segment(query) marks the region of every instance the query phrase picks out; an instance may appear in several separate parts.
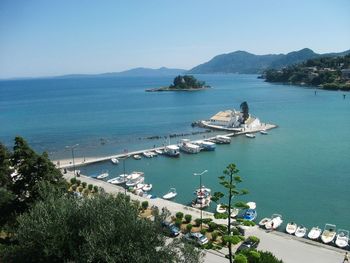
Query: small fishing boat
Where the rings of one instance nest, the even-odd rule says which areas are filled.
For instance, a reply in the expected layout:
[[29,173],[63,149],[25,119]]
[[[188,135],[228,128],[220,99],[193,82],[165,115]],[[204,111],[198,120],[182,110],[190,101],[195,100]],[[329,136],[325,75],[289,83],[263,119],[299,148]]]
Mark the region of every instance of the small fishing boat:
[[103,179],[109,176],[109,174],[106,170],[106,172],[104,172],[100,174],[95,178],[99,179]]
[[261,219],[259,223],[260,228],[261,227],[265,227],[265,224],[270,221],[271,221],[271,218],[267,217],[266,217],[262,219]]
[[190,140],[186,139],[182,139],[180,145],[179,144],[180,150],[181,150],[187,153],[194,154],[199,153],[201,148],[199,148],[201,147],[190,142]]
[[257,213],[255,209],[248,209],[244,212],[243,217],[243,219],[250,221],[254,221],[256,219],[257,215]]
[[289,234],[293,235],[296,231],[298,227],[296,223],[292,222],[291,222],[287,224],[286,228],[286,232]]
[[133,187],[140,183],[143,183],[144,181],[144,173],[142,172],[133,172],[129,175],[128,180],[126,183],[126,186],[129,187]]
[[150,152],[147,151],[142,153],[143,155],[144,156],[148,158],[152,158],[154,155]]
[[265,223],[265,227],[267,230],[276,229],[283,223],[282,216],[278,214],[273,214],[270,221],[269,221]]
[[261,129],[260,134],[264,135],[267,135],[268,134],[266,130],[262,130]]
[[312,228],[308,234],[308,238],[314,240],[318,239],[320,236],[322,232],[322,228],[321,230],[317,225],[316,227],[312,227]]
[[133,155],[133,158],[136,160],[140,160],[141,158],[141,156],[137,154]]
[[119,164],[119,160],[116,158],[112,158],[110,159],[113,164]]
[[175,188],[171,188],[167,194],[163,195],[163,199],[164,199],[168,200],[173,198],[176,197],[177,193]]
[[221,144],[230,144],[231,142],[231,138],[227,136],[222,135],[218,135],[212,140],[216,143]]
[[155,150],[155,151],[158,155],[162,155],[163,153],[163,151],[161,150],[157,150],[159,149]]
[[126,183],[127,179],[128,178],[124,177],[119,176],[117,177],[107,181],[109,183],[117,185]]
[[250,209],[256,209],[256,203],[254,202],[247,202],[246,204],[249,208]]
[[335,239],[336,235],[336,225],[328,224],[326,224],[324,229],[321,235],[321,239],[323,243],[327,244],[331,242]]
[[306,235],[307,229],[307,228],[301,225],[302,226],[298,226],[296,230],[295,235],[296,236],[300,238],[304,237]]
[[216,210],[217,213],[225,213],[226,212],[226,208],[223,207],[223,204],[218,204]]
[[338,247],[343,248],[345,248],[349,243],[349,231],[343,229],[339,229],[337,234],[335,243]]
[[135,184],[137,185],[133,188],[136,190],[141,189],[142,190],[145,185],[146,184],[141,183],[137,183],[139,184]]
[[143,188],[141,189],[145,192],[147,192],[151,190],[153,186],[152,184],[145,184]]
[[155,151],[151,151],[149,152],[152,156],[153,157],[157,157],[158,155]]
[[255,138],[255,135],[254,134],[246,133],[245,136],[249,138]]
[[194,141],[193,144],[195,144],[201,147],[202,150],[207,151],[214,151],[216,147],[216,144],[213,142],[201,140],[197,140],[199,141]]

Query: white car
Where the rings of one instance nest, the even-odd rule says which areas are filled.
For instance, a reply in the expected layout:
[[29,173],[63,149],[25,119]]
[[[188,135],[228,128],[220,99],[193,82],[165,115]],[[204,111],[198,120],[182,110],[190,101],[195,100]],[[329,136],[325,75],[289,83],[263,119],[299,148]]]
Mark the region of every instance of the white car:
[[208,243],[208,240],[206,236],[198,232],[193,232],[195,233],[190,232],[192,233],[186,233],[188,234],[184,235],[184,239],[192,243],[194,243],[200,245],[200,246]]

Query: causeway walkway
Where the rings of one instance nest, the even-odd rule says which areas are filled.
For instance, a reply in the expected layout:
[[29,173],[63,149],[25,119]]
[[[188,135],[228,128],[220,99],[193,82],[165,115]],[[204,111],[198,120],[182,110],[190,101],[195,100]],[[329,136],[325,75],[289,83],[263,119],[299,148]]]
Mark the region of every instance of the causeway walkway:
[[[269,232],[256,226],[252,227],[246,228],[245,232],[245,236],[253,235],[259,237],[261,241],[259,245],[259,250],[271,251],[275,256],[283,260],[284,263],[311,263],[315,262],[320,263],[341,263],[346,251],[341,249],[303,238],[300,238],[276,231]],[[177,203],[159,198],[153,199],[147,199],[128,192],[125,194],[129,195],[132,200],[144,201],[148,201],[150,206],[154,205],[159,207],[159,209],[166,208],[174,215],[178,212],[182,212],[185,214],[191,214],[193,219],[200,218],[200,210]],[[124,188],[110,184],[104,181],[81,175],[78,179],[88,184],[92,184],[104,188],[105,192],[113,194],[124,193]],[[226,247],[220,251],[207,250],[204,260],[205,263],[226,263],[229,261],[223,256],[228,253]],[[227,220],[219,220],[214,218],[213,213],[203,211],[203,218],[212,218],[214,222],[221,224],[225,224]],[[74,176],[72,172],[69,172],[63,175],[68,181]]]

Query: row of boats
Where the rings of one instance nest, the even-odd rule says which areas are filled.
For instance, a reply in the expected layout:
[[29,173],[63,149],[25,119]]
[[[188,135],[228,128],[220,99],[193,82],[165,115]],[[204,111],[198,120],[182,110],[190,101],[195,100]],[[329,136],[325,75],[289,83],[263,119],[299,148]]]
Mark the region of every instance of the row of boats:
[[[336,232],[336,225],[330,224],[326,224],[323,231],[317,226],[312,228],[307,235],[308,239],[315,240],[321,239],[322,243],[328,244],[334,242],[337,247],[344,248],[349,245],[349,230],[340,229]],[[305,237],[307,232],[307,228],[305,226],[301,225],[298,226],[295,222],[289,222],[286,227],[286,232],[289,234],[294,235],[298,237]]]

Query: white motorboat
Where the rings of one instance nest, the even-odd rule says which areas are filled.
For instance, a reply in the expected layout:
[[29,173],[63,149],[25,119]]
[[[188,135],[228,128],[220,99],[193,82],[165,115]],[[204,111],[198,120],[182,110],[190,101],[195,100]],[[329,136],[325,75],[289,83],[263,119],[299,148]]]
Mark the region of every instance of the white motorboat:
[[159,149],[155,150],[155,151],[158,155],[162,155],[163,153],[163,151],[161,150],[157,150]]
[[321,239],[323,243],[327,244],[331,242],[335,239],[336,235],[336,225],[328,224],[326,224],[324,229],[321,235]]
[[214,142],[218,143],[219,144],[230,144],[231,142],[231,138],[227,136],[222,135],[218,135],[214,138]]
[[255,138],[255,135],[250,133],[246,133],[245,136],[249,138]]
[[117,185],[126,183],[127,179],[128,181],[127,177],[123,177],[119,176],[117,177],[107,181],[108,182],[112,184],[113,184]]
[[150,158],[154,157],[154,155],[150,152],[147,151],[142,153],[145,157]]
[[287,224],[286,228],[286,232],[289,234],[293,235],[296,231],[298,227],[296,223],[292,222],[291,222]]
[[140,183],[143,183],[144,181],[144,173],[142,172],[133,172],[129,175],[128,180],[126,183],[126,186],[129,187],[133,187]]
[[307,228],[301,225],[302,226],[298,226],[295,232],[295,236],[299,237],[300,238],[304,237],[306,235],[307,229]]
[[218,204],[216,210],[217,213],[225,213],[226,212],[226,208],[224,208],[222,204]]
[[171,157],[179,157],[180,153],[180,148],[178,146],[174,145],[169,145],[164,148],[164,154]]
[[250,209],[256,209],[256,203],[254,202],[247,202],[246,204],[249,208]]
[[231,218],[232,218],[236,217],[238,214],[240,210],[237,208],[231,208],[231,216],[230,214]]
[[106,172],[104,172],[100,174],[95,178],[99,179],[103,179],[109,176],[109,174],[106,170]]
[[135,184],[137,185],[133,188],[136,190],[141,189],[142,190],[145,185],[146,184],[141,183],[137,183],[139,184]]
[[349,243],[349,232],[348,230],[340,229],[339,228],[338,233],[336,236],[336,239],[335,243],[338,247],[343,248],[345,248]]
[[193,201],[191,205],[193,208],[202,209],[203,209],[209,206],[211,201],[211,197],[210,195],[208,196],[196,196],[198,197],[194,200]]
[[116,158],[111,158],[111,162],[114,164],[119,164],[119,160]]
[[265,224],[270,221],[271,221],[271,218],[267,217],[266,217],[262,219],[261,219],[259,223],[260,228],[261,227],[265,227]]
[[113,181],[118,179],[118,177],[113,177],[115,178],[112,178],[108,180],[107,179],[107,183],[112,183]]
[[320,236],[322,232],[322,228],[321,230],[317,225],[316,227],[312,227],[312,228],[308,234],[308,238],[313,240],[317,240]]
[[192,143],[187,139],[182,139],[180,145],[179,144],[180,150],[181,150],[187,153],[196,154],[194,153],[199,153],[201,148],[199,148],[201,147]]
[[140,160],[141,158],[141,156],[137,154],[133,155],[133,158],[136,160]]
[[266,130],[262,130],[261,129],[260,134],[264,135],[267,135],[268,134]]
[[152,184],[145,184],[143,188],[141,189],[145,192],[147,192],[151,190],[153,186]]
[[214,142],[199,140],[198,141],[194,141],[193,144],[195,144],[201,147],[202,150],[207,151],[214,151],[216,148],[216,144]]
[[173,198],[176,197],[177,193],[175,188],[171,188],[167,194],[163,195],[163,199],[164,199],[168,200]]
[[278,214],[273,214],[270,221],[266,222],[265,224],[265,228],[268,230],[272,229],[276,229],[283,223],[282,216]]
[[211,193],[211,189],[208,188],[203,185],[202,184],[201,188],[196,189],[194,193],[195,194],[198,196],[209,196]]

